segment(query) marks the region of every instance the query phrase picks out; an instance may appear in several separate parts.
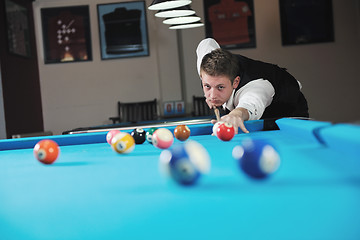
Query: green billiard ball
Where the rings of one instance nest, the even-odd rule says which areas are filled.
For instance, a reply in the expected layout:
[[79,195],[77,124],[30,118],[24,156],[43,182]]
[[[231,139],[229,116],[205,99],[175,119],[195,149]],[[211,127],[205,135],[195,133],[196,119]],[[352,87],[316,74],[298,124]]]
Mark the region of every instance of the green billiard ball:
[[146,139],[151,145],[152,143],[152,137],[153,133],[159,128],[153,127],[149,129],[146,133]]

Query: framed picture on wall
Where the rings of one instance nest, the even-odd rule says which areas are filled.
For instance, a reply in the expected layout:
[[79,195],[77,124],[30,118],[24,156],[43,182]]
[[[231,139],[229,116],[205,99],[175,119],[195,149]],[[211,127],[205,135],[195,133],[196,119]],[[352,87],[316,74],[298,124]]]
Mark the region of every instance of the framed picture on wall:
[[43,35],[44,55],[45,63],[56,63],[69,62],[88,61],[92,60],[91,39],[90,29],[89,10],[89,6],[73,6],[69,7],[41,8],[41,14]]
[[132,2],[126,2],[106,4],[101,4],[97,5],[99,26],[100,45],[101,55],[102,59],[110,59],[134,57],[148,56],[149,54],[148,37],[146,15],[145,1],[136,1]]
[[8,49],[11,54],[13,54],[25,57],[31,57],[31,49],[30,34],[29,36],[30,31],[28,10],[23,6],[13,1],[9,0],[5,0],[5,4],[6,22],[7,31]]
[[228,49],[247,48],[252,48],[256,47],[256,44],[254,8],[253,0],[203,0],[204,9],[206,38],[214,38],[222,48]]
[[280,0],[280,16],[281,22],[282,44],[285,45],[290,45],[305,44],[327,42],[334,42],[333,14],[332,7],[332,0],[314,0],[310,1],[296,0]]

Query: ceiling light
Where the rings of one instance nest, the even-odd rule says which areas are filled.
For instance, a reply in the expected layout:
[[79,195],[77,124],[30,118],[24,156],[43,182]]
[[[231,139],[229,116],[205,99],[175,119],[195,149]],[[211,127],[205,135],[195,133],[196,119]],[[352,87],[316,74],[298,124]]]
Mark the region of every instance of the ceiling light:
[[182,24],[172,25],[168,28],[171,29],[186,29],[199,27],[204,26],[204,25],[205,24],[200,21],[196,22],[187,24]]
[[187,5],[191,3],[193,1],[189,0],[154,0],[150,6],[147,8],[150,10],[159,10],[170,9],[179,7]]
[[188,16],[196,13],[195,12],[189,5],[185,5],[187,6],[184,6],[172,9],[162,10],[158,11],[155,15],[157,17],[165,18],[174,17]]
[[196,22],[200,20],[201,18],[195,15],[191,15],[191,16],[178,17],[172,18],[167,18],[162,22],[165,24],[171,24],[169,25],[176,24],[186,24]]

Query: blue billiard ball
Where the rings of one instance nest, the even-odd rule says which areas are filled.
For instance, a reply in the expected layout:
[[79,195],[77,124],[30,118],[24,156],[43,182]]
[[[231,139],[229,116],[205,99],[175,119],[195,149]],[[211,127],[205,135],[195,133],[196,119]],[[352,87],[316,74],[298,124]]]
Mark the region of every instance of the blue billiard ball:
[[194,185],[198,180],[202,174],[207,173],[210,169],[210,158],[208,153],[204,147],[199,143],[195,141],[189,140],[187,142],[176,145],[171,149],[163,150],[160,156],[160,166],[173,180],[182,185]]
[[280,162],[280,156],[278,152],[274,147],[274,146],[267,141],[264,140],[246,139],[242,143],[242,144],[234,147],[232,154],[233,156],[238,162],[239,167],[250,177],[256,179],[263,179],[273,173],[279,168]]

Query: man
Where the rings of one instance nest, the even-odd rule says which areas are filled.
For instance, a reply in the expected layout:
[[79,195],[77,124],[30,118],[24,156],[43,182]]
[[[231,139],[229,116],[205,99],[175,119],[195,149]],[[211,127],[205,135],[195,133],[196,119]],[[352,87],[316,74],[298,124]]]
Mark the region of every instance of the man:
[[197,67],[208,106],[211,108],[222,107],[228,114],[221,117],[221,121],[231,123],[235,128],[236,134],[239,126],[244,133],[248,132],[244,125],[244,121],[265,118],[300,117],[309,117],[307,101],[301,91],[301,84],[291,75],[286,70],[275,65],[250,59],[240,55],[234,55],[227,51],[222,49],[214,39],[209,38],[201,41],[197,48]]

